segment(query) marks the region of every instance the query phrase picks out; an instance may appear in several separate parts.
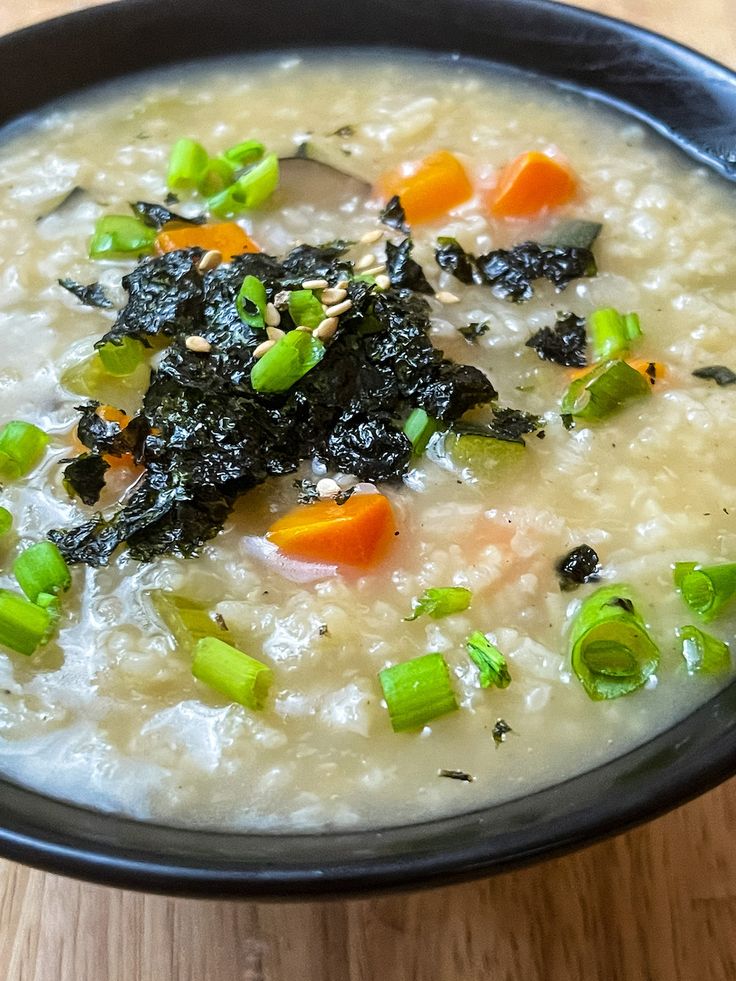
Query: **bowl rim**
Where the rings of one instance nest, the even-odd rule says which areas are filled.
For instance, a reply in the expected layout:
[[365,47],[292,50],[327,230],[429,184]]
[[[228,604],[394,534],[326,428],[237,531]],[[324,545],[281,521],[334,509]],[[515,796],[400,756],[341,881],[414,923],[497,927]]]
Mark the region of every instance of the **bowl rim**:
[[[0,777],[0,855],[50,871],[117,886],[169,894],[291,899],[443,884],[503,871],[556,855],[634,826],[694,797],[736,773],[736,681],[650,741],[609,762],[521,798],[443,819],[369,831],[263,834],[203,831],[150,824],[60,801]],[[413,44],[401,43],[404,50],[453,52],[516,68],[584,94],[646,122],[669,141],[728,180],[736,181],[736,134],[727,132],[728,108],[736,110],[736,73],[683,45],[635,25],[594,12],[546,0],[434,0],[429,10],[409,0],[361,0],[360,11],[374,15],[374,23],[362,26],[359,47],[394,47],[397,39],[383,36],[379,13],[396,15],[402,30],[414,24]],[[166,23],[185,23],[190,45],[209,14],[203,55],[231,53],[233,46],[232,18],[247,12],[258,20],[265,6],[291,30],[312,17],[312,29],[335,23],[351,40],[353,24],[343,16],[354,0],[275,0],[267,6],[252,0],[221,0],[213,12],[198,0],[119,0],[34,24],[0,38],[0,61],[10,76],[26,80],[42,50],[47,63],[43,77],[0,95],[0,120],[11,121],[62,94],[145,67],[152,48],[166,37]],[[550,58],[547,72],[530,70],[540,51]],[[165,50],[161,64],[183,60],[180,47]],[[657,70],[646,86],[631,68]],[[476,54],[478,44],[494,42],[493,56]],[[574,53],[576,70],[555,72]],[[453,29],[437,35],[443,14]],[[287,31],[278,48],[291,47]],[[450,36],[468,43],[448,46]],[[480,17],[487,31],[477,30]]]

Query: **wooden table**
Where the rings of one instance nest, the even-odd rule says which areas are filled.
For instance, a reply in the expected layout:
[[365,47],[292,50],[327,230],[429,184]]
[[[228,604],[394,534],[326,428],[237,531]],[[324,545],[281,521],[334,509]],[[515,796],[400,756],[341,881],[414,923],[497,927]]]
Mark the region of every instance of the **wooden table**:
[[[570,856],[482,882],[410,895],[360,901],[276,905],[178,900],[141,895],[87,885],[0,861],[0,981],[291,981],[671,981],[735,981],[736,972],[736,782],[732,782],[642,828]],[[617,15],[670,35],[736,67],[736,20],[732,0],[582,0],[579,5]],[[0,32],[90,4],[90,0],[29,0],[17,4],[4,1],[0,7]]]

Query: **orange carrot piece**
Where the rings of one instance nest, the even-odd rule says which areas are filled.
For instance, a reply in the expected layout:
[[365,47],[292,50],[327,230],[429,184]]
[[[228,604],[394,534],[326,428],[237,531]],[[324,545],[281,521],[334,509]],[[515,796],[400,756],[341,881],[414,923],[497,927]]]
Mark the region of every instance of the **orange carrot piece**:
[[407,221],[411,224],[431,221],[442,216],[471,197],[473,189],[464,167],[450,151],[442,150],[428,156],[418,163],[413,172],[407,175],[396,169],[381,176],[376,184],[379,194],[387,200],[395,195],[399,196]]
[[354,494],[342,506],[332,501],[320,501],[307,506],[303,505],[276,521],[267,533],[267,539],[279,547],[286,554],[310,561],[366,567],[376,564],[385,555],[396,529],[392,507],[386,497],[380,493]]
[[643,359],[633,359],[628,362],[630,366],[642,374],[649,379],[652,385],[661,380],[666,376],[666,369],[664,363]]
[[558,160],[538,151],[530,151],[519,156],[503,168],[494,188],[490,192],[488,203],[492,214],[497,217],[532,217],[545,208],[554,208],[564,204],[572,198],[576,191],[578,183],[575,175],[566,165]]
[[214,224],[198,225],[184,225],[176,227],[166,228],[157,235],[155,242],[157,252],[162,253],[199,246],[207,251],[216,250],[222,254],[224,262],[230,261],[234,256],[244,253],[256,253],[261,251],[258,246],[236,222],[223,222]]

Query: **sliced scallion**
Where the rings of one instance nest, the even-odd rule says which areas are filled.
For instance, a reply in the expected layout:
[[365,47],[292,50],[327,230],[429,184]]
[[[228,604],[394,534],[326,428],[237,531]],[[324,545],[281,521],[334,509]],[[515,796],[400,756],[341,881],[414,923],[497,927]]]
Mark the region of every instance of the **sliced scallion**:
[[323,359],[325,351],[324,344],[309,332],[294,330],[279,339],[274,346],[255,362],[251,370],[251,384],[254,390],[259,392],[276,393],[286,391]]
[[223,157],[235,167],[240,168],[247,167],[261,159],[265,152],[265,147],[261,142],[254,140],[247,140],[233,146],[224,151]]
[[273,673],[268,666],[215,637],[209,636],[198,640],[194,648],[192,672],[195,677],[233,701],[251,709],[262,709],[273,680]]
[[146,354],[146,346],[136,338],[123,336],[118,343],[110,341],[101,345],[98,350],[100,360],[105,370],[112,375],[122,377],[132,374],[144,361]]
[[235,179],[235,172],[232,164],[223,158],[210,158],[204,171],[196,187],[203,196],[209,197],[220,193],[232,185]]
[[11,421],[0,429],[0,475],[8,479],[16,479],[27,474],[40,462],[49,440],[48,435],[35,425],[24,421]]
[[67,565],[57,546],[49,541],[41,541],[27,548],[19,554],[13,565],[13,572],[22,590],[32,602],[36,602],[39,594],[44,593],[55,595],[68,589],[71,584],[71,576]]
[[12,527],[13,521],[11,512],[0,505],[0,537],[8,533]]
[[487,638],[481,631],[476,631],[466,640],[466,648],[471,659],[478,668],[481,687],[487,688],[493,685],[501,689],[507,688],[512,681],[505,656]]
[[522,461],[526,452],[524,442],[504,440],[495,437],[468,433],[449,433],[445,438],[445,450],[456,467],[469,470],[473,477],[487,479],[495,477],[500,473],[504,473],[513,465]]
[[193,648],[194,644],[203,637],[212,637],[228,642],[231,638],[229,631],[219,626],[210,614],[208,607],[175,593],[162,590],[151,590],[148,595],[156,611],[172,634],[178,646],[187,651]]
[[265,315],[267,303],[267,296],[264,284],[257,278],[248,274],[244,279],[236,300],[237,309],[242,321],[256,330],[265,328]]
[[592,352],[592,360],[596,362],[615,358],[629,351],[632,341],[643,335],[638,315],[634,313],[623,314],[613,308],[602,308],[594,311],[588,319],[588,328]]
[[221,192],[208,200],[208,207],[212,213],[220,217],[233,217],[245,211],[259,206],[276,190],[279,180],[279,167],[277,155],[270,153],[243,174],[232,184]]
[[157,233],[155,229],[145,224],[138,218],[128,215],[107,215],[98,219],[89,247],[89,257],[93,259],[103,259],[126,258],[133,254],[141,255],[151,253]]
[[457,709],[458,705],[451,682],[449,669],[441,653],[429,653],[383,670],[378,674],[388,708],[392,726],[395,732],[419,729],[435,718]]
[[457,612],[461,612],[469,608],[472,598],[472,592],[464,587],[436,587],[425,590],[422,595],[414,600],[412,614],[404,619],[411,622],[421,616],[426,615],[434,619],[439,619]]
[[209,158],[206,150],[199,142],[186,138],[182,138],[177,141],[172,148],[170,156],[167,178],[167,184],[170,189],[177,191],[191,191],[198,188],[205,175],[209,162]]
[[581,377],[574,380],[570,385],[562,400],[561,411],[563,416],[569,415],[587,421],[593,421],[603,419],[623,407],[629,401],[651,395],[651,385],[649,380],[642,374],[622,360],[612,360],[603,362]]
[[0,645],[22,654],[29,656],[48,640],[56,619],[48,610],[36,605],[21,595],[5,589],[0,589]]
[[690,609],[697,613],[704,622],[709,622],[715,619],[726,605],[736,597],[736,563],[727,563],[709,566],[702,566],[695,563],[680,562],[674,565],[674,580],[676,588],[681,592],[683,599]]
[[302,289],[289,292],[288,309],[295,326],[305,326],[311,329],[316,328],[325,317],[324,308],[312,290]]
[[431,438],[440,428],[440,424],[426,413],[425,409],[415,408],[409,415],[404,424],[403,430],[412,445],[413,456],[420,456],[424,453]]
[[622,585],[612,585],[597,590],[583,602],[572,624],[570,642],[571,659],[573,670],[588,694],[594,700],[613,699],[627,694],[643,686],[659,664],[659,651],[647,632],[644,620],[636,610],[629,587]]
[[728,644],[692,625],[682,626],[677,631],[677,635],[681,643],[681,653],[687,665],[688,673],[718,674],[727,672],[731,666],[731,656]]

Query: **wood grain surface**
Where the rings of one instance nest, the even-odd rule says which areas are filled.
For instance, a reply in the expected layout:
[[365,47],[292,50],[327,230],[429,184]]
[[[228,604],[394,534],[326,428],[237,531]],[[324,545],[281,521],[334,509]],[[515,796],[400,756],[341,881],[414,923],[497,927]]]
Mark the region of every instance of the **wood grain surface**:
[[[174,900],[91,886],[0,861],[0,981],[659,981],[734,981],[736,975],[736,784],[734,780],[702,798],[642,828],[562,859],[482,882],[421,893],[360,901],[274,905]],[[623,17],[669,35],[736,67],[736,18],[733,0],[584,0],[578,5]],[[0,33],[60,13],[91,5],[87,0],[0,0]]]

